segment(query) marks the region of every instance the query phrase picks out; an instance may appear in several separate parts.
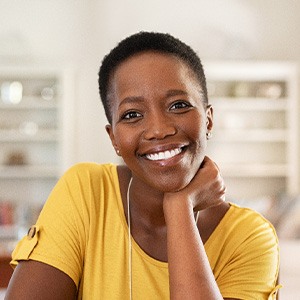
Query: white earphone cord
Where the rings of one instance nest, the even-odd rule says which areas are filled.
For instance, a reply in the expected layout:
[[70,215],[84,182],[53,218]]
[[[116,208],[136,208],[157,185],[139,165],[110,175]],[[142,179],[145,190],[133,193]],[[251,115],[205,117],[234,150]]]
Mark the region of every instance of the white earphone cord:
[[132,176],[131,178],[128,185],[127,194],[127,200],[126,198],[127,204],[127,213],[128,231],[128,268],[129,286],[129,299],[132,300],[132,248],[131,231],[131,227],[130,208],[130,196],[129,198],[131,184],[132,182]]

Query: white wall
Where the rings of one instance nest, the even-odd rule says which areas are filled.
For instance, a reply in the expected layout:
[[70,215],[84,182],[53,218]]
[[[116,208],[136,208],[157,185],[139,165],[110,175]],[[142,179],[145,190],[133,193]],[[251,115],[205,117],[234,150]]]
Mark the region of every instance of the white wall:
[[0,19],[0,63],[6,61],[52,61],[74,65],[76,70],[75,98],[74,102],[76,113],[75,119],[76,137],[74,152],[74,161],[91,160],[103,162],[116,160],[104,128],[106,122],[98,95],[97,74],[102,57],[123,37],[140,30],[149,30],[169,32],[182,39],[195,48],[203,59],[262,59],[295,60],[300,62],[300,1],[288,0],[230,0],[226,1],[218,0],[153,0],[149,1],[129,0],[31,0],[24,1],[13,0],[1,0]]

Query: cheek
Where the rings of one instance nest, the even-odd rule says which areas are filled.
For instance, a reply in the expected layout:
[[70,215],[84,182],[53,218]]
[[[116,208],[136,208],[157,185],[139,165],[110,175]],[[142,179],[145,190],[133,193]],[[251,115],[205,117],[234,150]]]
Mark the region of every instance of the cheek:
[[206,125],[206,120],[200,116],[198,115],[197,115],[190,119],[191,120],[185,127],[185,132],[189,133],[191,139],[196,140],[200,147],[205,147],[206,145],[206,130],[207,132]]
[[135,152],[135,146],[136,144],[135,140],[136,140],[134,135],[127,131],[116,130],[115,134],[115,138],[116,144],[117,144],[123,158],[125,158]]

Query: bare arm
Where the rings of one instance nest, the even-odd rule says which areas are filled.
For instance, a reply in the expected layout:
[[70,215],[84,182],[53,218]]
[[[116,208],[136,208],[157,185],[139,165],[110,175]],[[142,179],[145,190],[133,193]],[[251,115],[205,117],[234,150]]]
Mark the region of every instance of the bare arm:
[[223,299],[215,280],[201,239],[194,218],[194,210],[201,210],[222,203],[224,198],[225,189],[217,167],[210,159],[205,158],[203,166],[189,185],[179,192],[166,194],[164,201],[164,212],[167,225],[168,246],[168,256],[170,280],[170,294],[172,300],[179,299],[201,299],[210,300]]
[[12,300],[16,299],[29,300],[39,300],[37,299],[50,300],[67,300],[75,299],[77,291],[76,286],[72,279],[67,275],[61,271],[49,265],[39,262],[31,260],[32,261],[21,261],[16,268],[10,281],[6,295],[5,300]]
[[211,269],[195,222],[192,208],[182,204],[178,201],[175,205],[165,206],[167,226],[168,244],[168,256],[170,280],[170,289],[171,299],[212,299],[214,300],[222,298],[216,283]]

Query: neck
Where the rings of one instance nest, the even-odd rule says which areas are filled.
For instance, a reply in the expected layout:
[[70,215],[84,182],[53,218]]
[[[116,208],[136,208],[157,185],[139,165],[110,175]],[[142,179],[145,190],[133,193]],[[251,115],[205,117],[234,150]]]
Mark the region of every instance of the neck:
[[163,201],[164,193],[153,188],[137,178],[133,176],[132,183],[130,187],[129,195],[130,207],[132,222],[146,227],[160,227],[165,225],[165,222],[163,210]]
[[[167,261],[167,254],[166,243],[167,239],[166,234],[166,226],[162,206],[162,200],[160,206],[158,203],[157,198],[153,197],[155,204],[151,203],[146,190],[143,190],[143,195],[147,195],[147,197],[143,196],[139,193],[138,194],[139,189],[134,189],[134,185],[135,181],[131,177],[127,191],[127,203],[126,207],[129,235],[129,244],[131,249],[131,237],[133,237],[138,244],[147,254],[156,259],[163,261]],[[140,204],[145,203],[145,199],[152,204],[144,206]],[[143,202],[139,200],[143,198]],[[156,210],[152,210],[154,206]],[[164,199],[161,196],[160,199]]]

